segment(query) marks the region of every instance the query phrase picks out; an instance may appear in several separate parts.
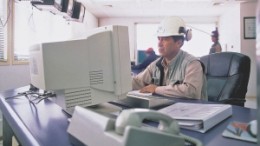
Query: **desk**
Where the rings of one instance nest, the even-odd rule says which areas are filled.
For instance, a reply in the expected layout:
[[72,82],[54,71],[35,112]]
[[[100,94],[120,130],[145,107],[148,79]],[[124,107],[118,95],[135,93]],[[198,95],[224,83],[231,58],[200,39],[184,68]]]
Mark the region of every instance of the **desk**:
[[[13,90],[9,90],[0,94],[0,107],[2,111],[3,115],[3,146],[11,146],[11,139],[12,135],[15,135],[21,145],[26,146],[71,146],[68,133],[66,131],[69,124],[68,119],[70,116],[63,112],[61,108],[53,102],[47,99],[35,105],[31,104],[25,97],[21,96],[15,99],[11,99],[5,100],[4,97],[10,97],[18,94],[16,93],[27,91],[29,87],[24,87]],[[236,106],[232,106],[233,110],[233,116],[222,122],[217,125],[206,133],[204,134],[183,129],[182,128],[181,132],[187,135],[200,139],[205,146],[256,146],[257,144],[225,138],[221,136],[222,133],[226,127],[230,122],[235,120],[245,122],[247,122],[253,119],[256,119],[256,110]]]

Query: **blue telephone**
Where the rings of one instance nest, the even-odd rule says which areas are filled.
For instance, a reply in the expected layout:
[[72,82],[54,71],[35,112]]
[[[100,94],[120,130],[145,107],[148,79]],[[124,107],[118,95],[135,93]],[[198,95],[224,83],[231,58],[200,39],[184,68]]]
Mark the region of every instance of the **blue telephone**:
[[[68,133],[75,138],[79,140],[86,145],[95,146],[111,145],[116,146],[156,146],[160,145],[167,146],[185,146],[185,141],[193,144],[197,146],[202,146],[202,143],[198,140],[181,134],[177,121],[168,116],[153,110],[143,109],[131,109],[123,110],[117,118],[118,119],[112,119],[90,110],[80,107],[76,107],[74,112],[68,129]],[[160,122],[158,127],[143,126],[143,120],[145,119]]]

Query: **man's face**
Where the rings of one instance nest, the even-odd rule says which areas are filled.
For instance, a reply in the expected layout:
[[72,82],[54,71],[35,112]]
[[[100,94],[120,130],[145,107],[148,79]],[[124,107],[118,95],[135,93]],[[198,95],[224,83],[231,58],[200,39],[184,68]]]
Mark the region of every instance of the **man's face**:
[[159,52],[161,55],[161,56],[166,58],[171,59],[177,54],[180,49],[182,45],[182,41],[174,41],[173,37],[169,36],[170,37],[158,37],[158,44]]
[[216,42],[217,40],[217,38],[213,36],[211,36],[211,38],[212,42]]

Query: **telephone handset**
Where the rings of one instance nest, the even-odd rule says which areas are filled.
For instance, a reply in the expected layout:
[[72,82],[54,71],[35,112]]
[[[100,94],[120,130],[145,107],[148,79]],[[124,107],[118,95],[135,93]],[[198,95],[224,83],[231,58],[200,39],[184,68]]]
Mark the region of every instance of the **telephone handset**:
[[159,124],[158,129],[164,132],[172,134],[179,134],[179,129],[177,121],[168,116],[152,110],[144,109],[129,109],[131,110],[126,110],[122,111],[120,115],[117,118],[116,123],[116,127],[115,131],[119,134],[123,135],[126,126],[130,126],[141,127],[145,119],[154,121],[159,122]]
[[[69,136],[73,138],[71,142],[78,146],[79,143],[73,141],[76,139],[84,145],[97,146],[102,146],[106,145],[113,146],[185,146],[185,140],[198,146],[202,146],[201,142],[194,138],[189,137],[181,134],[177,121],[168,116],[163,114],[156,111],[145,109],[127,109],[122,111],[116,119],[103,115],[100,113],[82,107],[76,106],[69,125],[68,130]],[[152,120],[160,123],[158,127],[147,126],[143,126],[143,120],[145,119]]]
[[153,110],[145,109],[130,109],[126,110],[123,110],[117,118],[116,121],[115,126],[115,130],[117,134],[123,135],[125,130],[127,126],[141,128],[143,123],[143,120],[150,120],[154,121],[159,122],[158,130],[160,130],[160,131],[168,134],[181,136],[187,142],[195,144],[197,146],[202,146],[202,143],[198,140],[194,138],[190,137],[180,133],[180,130],[177,121],[169,116],[158,112]]

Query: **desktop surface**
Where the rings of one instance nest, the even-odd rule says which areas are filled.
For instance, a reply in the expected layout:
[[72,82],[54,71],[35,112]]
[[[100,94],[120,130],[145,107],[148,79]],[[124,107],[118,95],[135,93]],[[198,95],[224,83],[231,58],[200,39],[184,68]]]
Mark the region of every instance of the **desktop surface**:
[[[70,115],[66,114],[60,107],[53,102],[47,99],[42,101],[37,104],[33,104],[28,101],[28,99],[23,96],[5,100],[4,98],[13,96],[20,92],[28,91],[29,87],[18,88],[20,89],[11,90],[7,91],[0,94],[0,107],[2,111],[4,119],[4,124],[6,120],[6,122],[10,127],[20,143],[27,146],[56,146],[60,145],[65,146],[72,146],[67,130],[69,123],[68,119],[70,118]],[[233,145],[240,146],[255,146],[258,144],[254,143],[246,142],[233,139],[225,138],[221,134],[230,122],[235,121],[248,122],[256,118],[256,110],[254,109],[245,108],[236,106],[232,106],[233,116],[230,117],[217,125],[204,134],[198,132],[182,129],[181,128],[181,133],[194,137],[202,141],[205,146]],[[5,127],[4,128],[4,138],[3,142],[5,146],[9,146],[7,135]],[[175,99],[176,102],[201,102],[194,100],[189,100]]]
[[[66,131],[69,124],[68,118],[71,117],[64,112],[60,107],[49,100],[44,100],[38,103],[39,104],[34,104],[30,103],[28,99],[23,96],[12,98],[5,100],[4,97],[9,97],[17,95],[17,94],[28,90],[30,88],[26,87],[15,90],[6,92],[1,95],[4,96],[0,98],[0,103],[1,109],[5,119],[8,123],[12,129],[16,136],[18,140],[22,145],[29,146],[71,146],[69,139],[68,133]],[[7,141],[3,140],[3,145],[8,146],[5,142]]]
[[180,129],[183,134],[189,135],[193,137],[201,140],[205,146],[232,146],[230,145],[237,146],[255,146],[258,144],[249,142],[237,140],[236,139],[226,138],[222,136],[223,131],[225,130],[229,123],[230,123],[234,121],[238,121],[247,123],[251,121],[252,119],[256,119],[256,110],[247,108],[243,108],[243,110],[240,109],[243,107],[236,106],[232,106],[233,114],[232,116],[228,118],[221,122],[211,129],[204,134],[202,133],[196,132],[196,135],[194,131],[184,129]]

